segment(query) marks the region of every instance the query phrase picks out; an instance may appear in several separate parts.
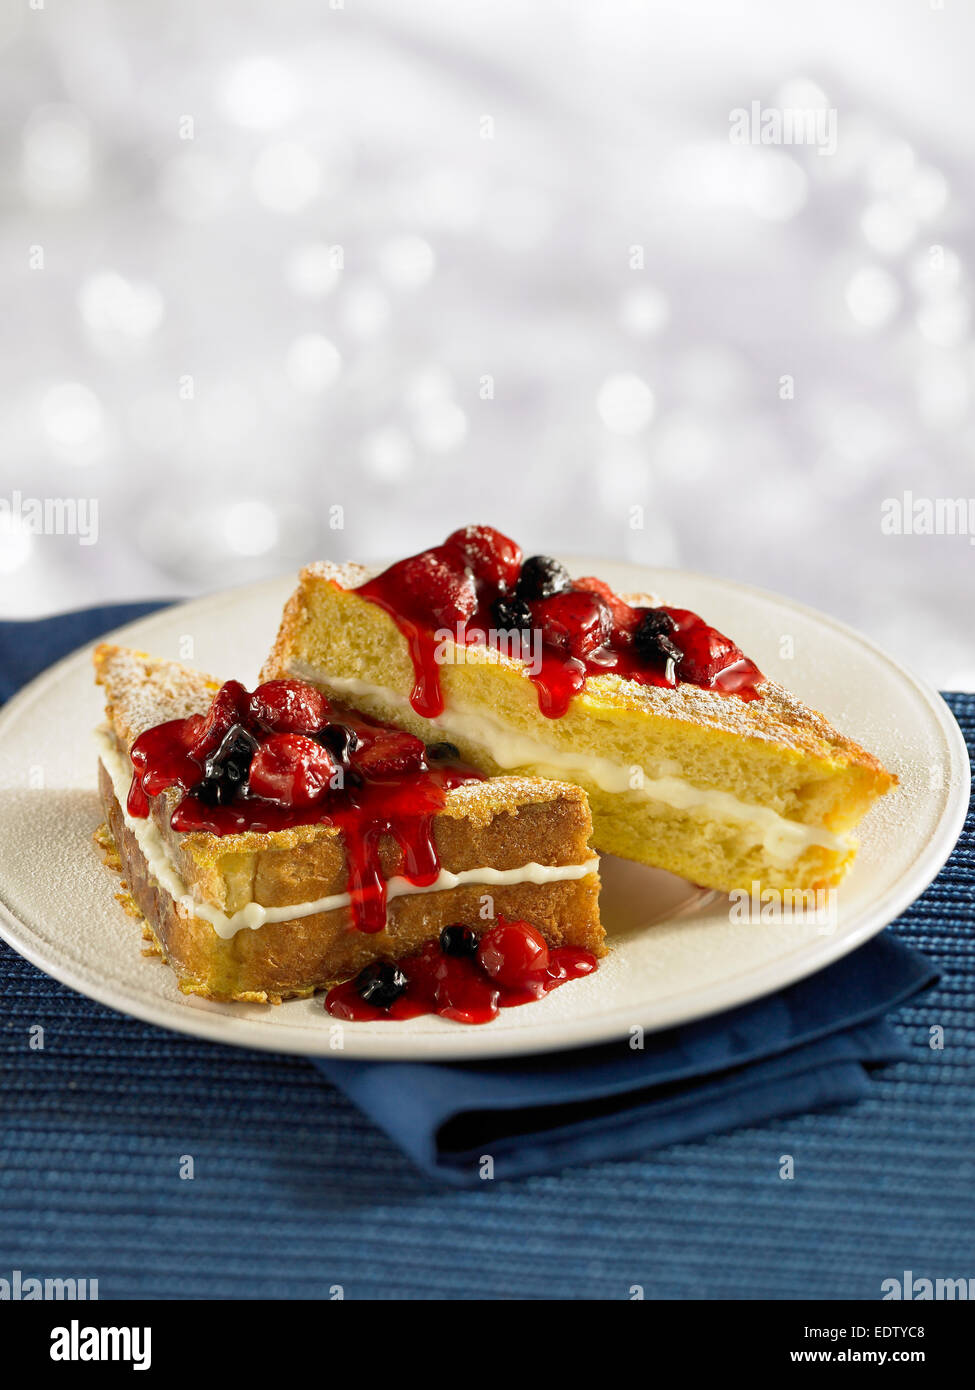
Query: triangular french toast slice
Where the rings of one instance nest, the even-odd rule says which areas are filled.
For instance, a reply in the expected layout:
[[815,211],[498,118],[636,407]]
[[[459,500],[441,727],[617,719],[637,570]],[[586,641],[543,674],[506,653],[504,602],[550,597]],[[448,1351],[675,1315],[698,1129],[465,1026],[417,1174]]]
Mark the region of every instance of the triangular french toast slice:
[[[175,720],[177,729],[202,730],[214,709],[219,683],[182,665],[118,646],[100,645],[94,653],[96,680],[105,690],[107,722],[99,732],[99,789],[129,896],[185,991],[216,999],[271,1002],[312,993],[375,962],[400,959],[438,937],[442,928],[458,921],[489,927],[494,915],[531,922],[552,946],[577,946],[598,955],[606,949],[598,912],[598,863],[588,845],[591,823],[586,797],[578,788],[549,780],[511,776],[446,782],[428,819],[436,879],[422,886],[408,880],[404,846],[390,833],[375,834],[373,863],[379,874],[385,925],[379,930],[362,930],[352,896],[351,820],[340,826],[314,813],[264,817],[263,828],[173,829],[190,807],[204,827],[209,815],[236,814],[237,802],[210,805],[179,784],[149,795],[143,808],[133,792],[133,746],[144,747],[147,732]],[[394,827],[405,836],[411,823],[407,815]],[[329,715],[340,728],[341,708]],[[367,728],[350,713],[350,723]]]
[[[838,883],[855,856],[850,830],[897,780],[870,754],[786,689],[765,677],[733,643],[687,610],[662,607],[647,595],[618,596],[597,578],[572,579],[558,562],[542,556],[522,562],[520,548],[487,527],[472,527],[378,575],[358,565],[313,564],[302,571],[262,677],[297,676],[379,718],[389,720],[424,739],[450,738],[466,760],[491,775],[514,771],[572,780],[588,792],[597,848],[677,873],[694,883],[721,890],[818,890]],[[512,623],[522,647],[509,644]]]

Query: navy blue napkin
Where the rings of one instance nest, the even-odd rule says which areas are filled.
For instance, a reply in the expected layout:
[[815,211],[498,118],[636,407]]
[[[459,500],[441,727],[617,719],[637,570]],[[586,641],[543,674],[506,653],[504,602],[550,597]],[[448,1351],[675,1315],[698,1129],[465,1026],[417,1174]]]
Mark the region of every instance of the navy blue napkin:
[[320,1070],[365,1112],[429,1175],[463,1187],[479,1184],[489,1157],[489,1177],[504,1178],[549,1171],[576,1163],[616,1158],[866,1096],[871,1066],[908,1058],[910,1050],[882,1015],[937,980],[937,972],[923,956],[885,934],[820,973],[764,999],[688,1025],[645,1036],[642,1050],[631,1049],[629,1035],[612,1045],[476,1065],[390,1063],[315,1059]]
[[[360,1107],[431,1177],[459,1186],[476,1186],[488,1173],[496,1179],[550,1171],[575,1163],[612,1159],[828,1105],[854,1101],[869,1093],[869,1068],[908,1057],[908,1047],[882,1015],[937,980],[936,972],[925,958],[886,933],[820,973],[755,1003],[662,1033],[646,1035],[642,1049],[631,1048],[629,1034],[615,1045],[472,1065],[363,1062],[332,1058],[315,1062],[322,1074]],[[146,603],[88,609],[39,621],[0,623],[0,701],[65,653],[161,605]]]
[[59,659],[116,627],[122,626],[165,605],[158,602],[146,602],[106,605],[59,614],[45,619],[0,622],[0,703],[6,701],[22,686]]

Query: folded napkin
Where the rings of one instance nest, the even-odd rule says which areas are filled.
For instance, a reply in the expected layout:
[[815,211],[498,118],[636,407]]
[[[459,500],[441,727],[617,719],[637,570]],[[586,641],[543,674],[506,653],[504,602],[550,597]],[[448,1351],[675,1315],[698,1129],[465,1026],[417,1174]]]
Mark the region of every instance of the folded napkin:
[[[925,958],[885,934],[820,973],[760,1001],[666,1032],[645,1035],[643,1050],[631,1049],[628,1036],[613,1045],[475,1065],[360,1062],[332,1058],[315,1062],[320,1072],[368,1114],[429,1176],[459,1186],[477,1186],[488,1171],[496,1179],[550,1171],[572,1164],[617,1158],[794,1113],[855,1100],[868,1093],[870,1067],[908,1057],[908,1048],[882,1015],[937,980],[936,972]],[[143,603],[88,609],[34,622],[0,622],[0,701],[59,657],[110,629],[153,610],[159,604]]]
[[764,999],[688,1025],[645,1036],[643,1050],[631,1050],[628,1037],[613,1045],[474,1065],[389,1063],[315,1059],[320,1071],[376,1122],[428,1175],[458,1186],[477,1186],[491,1158],[490,1175],[497,1179],[550,1171],[575,1163],[612,1159],[828,1105],[858,1100],[869,1092],[869,1067],[909,1057],[908,1047],[881,1015],[936,981],[938,973],[924,957],[885,934],[820,973]]

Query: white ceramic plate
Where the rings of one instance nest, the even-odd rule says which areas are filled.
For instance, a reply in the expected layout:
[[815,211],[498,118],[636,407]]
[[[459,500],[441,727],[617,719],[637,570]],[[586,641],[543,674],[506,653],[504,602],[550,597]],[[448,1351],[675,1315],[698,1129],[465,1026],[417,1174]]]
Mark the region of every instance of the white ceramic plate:
[[[167,966],[141,955],[140,930],[115,902],[116,878],[97,858],[90,836],[100,821],[91,730],[102,717],[102,700],[92,681],[89,648],[69,656],[25,688],[0,712],[0,932],[11,945],[52,977],[110,1006],[155,1024],[228,1043],[292,1053],[399,1059],[483,1058],[577,1047],[617,1038],[636,1024],[652,1031],[741,1004],[811,974],[862,944],[904,910],[935,876],[957,839],[969,800],[969,760],[959,729],[941,699],[866,640],[830,619],[777,596],[701,575],[590,561],[568,562],[576,573],[598,572],[621,591],[655,591],[674,604],[701,611],[717,628],[730,632],[766,673],[790,687],[881,758],[902,780],[862,824],[856,866],[838,891],[836,926],[731,922],[727,898],[702,892],[664,873],[604,856],[603,916],[613,949],[596,974],[477,1028],[430,1017],[399,1023],[345,1024],[341,1052],[319,998],[271,1006],[223,1005],[182,996]],[[185,603],[125,627],[114,639],[253,684],[293,581],[285,578]]]

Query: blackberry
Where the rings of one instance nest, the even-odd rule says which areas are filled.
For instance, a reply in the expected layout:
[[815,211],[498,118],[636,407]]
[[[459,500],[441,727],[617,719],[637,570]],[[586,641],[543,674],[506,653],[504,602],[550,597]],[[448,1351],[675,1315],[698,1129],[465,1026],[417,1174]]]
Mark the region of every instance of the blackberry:
[[496,598],[491,607],[492,618],[499,631],[529,631],[532,626],[532,614],[527,602],[522,597],[511,596]]
[[563,565],[553,557],[539,555],[530,557],[524,561],[516,588],[516,596],[526,601],[548,598],[571,587],[571,577]]
[[346,725],[336,722],[327,725],[313,736],[316,742],[333,754],[337,761],[344,764],[348,763],[350,754],[355,752],[359,744],[359,739],[357,733]]
[[204,780],[192,791],[206,805],[224,805],[232,801],[247,779],[253,757],[259,745],[257,739],[242,724],[236,723],[228,730],[218,747],[204,762]]
[[426,759],[431,762],[446,761],[459,761],[461,754],[456,745],[448,741],[442,741],[426,745]]
[[385,962],[376,962],[364,968],[356,977],[354,982],[356,991],[363,1000],[380,1008],[387,1008],[404,993],[408,982],[406,976],[398,966]]
[[663,661],[672,660],[677,664],[681,659],[683,654],[680,648],[673,639],[673,635],[677,630],[677,623],[665,609],[648,609],[633,635],[634,644],[640,654],[654,661]]
[[440,949],[445,955],[457,957],[473,957],[476,953],[478,946],[478,934],[470,927],[459,923],[446,926],[441,930],[439,938]]
[[191,788],[189,794],[204,805],[211,807],[224,804],[226,800],[232,799],[224,796],[224,784],[217,779],[208,779],[200,782]]

